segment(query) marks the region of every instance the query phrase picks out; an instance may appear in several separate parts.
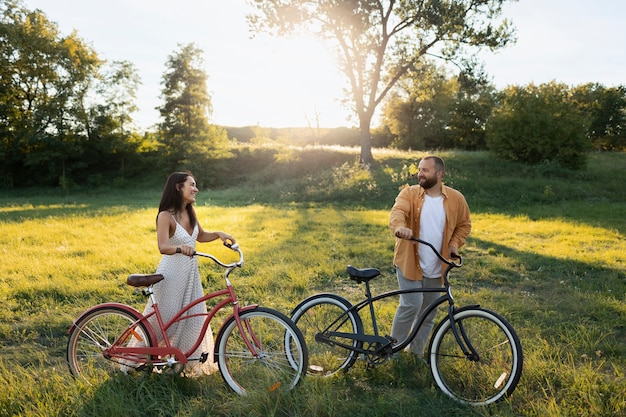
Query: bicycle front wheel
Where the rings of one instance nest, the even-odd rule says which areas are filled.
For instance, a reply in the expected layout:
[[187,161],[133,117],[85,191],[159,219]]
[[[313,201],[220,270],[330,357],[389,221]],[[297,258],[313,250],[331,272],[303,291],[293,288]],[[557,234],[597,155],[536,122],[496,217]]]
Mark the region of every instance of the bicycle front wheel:
[[[363,333],[363,326],[360,316],[355,312],[349,310],[352,306],[349,301],[335,294],[329,293],[313,295],[301,302],[292,312],[292,319],[303,333],[309,354],[309,362],[308,373],[321,376],[330,376],[342,370],[347,371],[355,362],[358,356],[357,350],[362,348],[363,342],[350,337],[349,336]],[[341,333],[349,337],[333,336],[330,332]]]
[[109,306],[103,306],[91,310],[76,321],[70,330],[67,347],[66,358],[71,374],[76,378],[81,378],[91,385],[101,383],[115,373],[120,372],[126,373],[146,363],[150,362],[151,356],[147,354],[125,358],[107,357],[105,350],[114,346],[123,347],[131,345],[136,346],[153,346],[153,341],[144,323],[140,321],[140,317],[123,307]]
[[429,357],[432,374],[438,386],[444,393],[460,402],[477,406],[496,402],[511,394],[519,381],[523,364],[523,356],[520,341],[513,328],[506,320],[495,313],[481,308],[472,308],[458,311],[454,315],[455,326],[460,339],[469,351],[469,355],[464,354],[454,333],[452,324],[449,318],[444,319],[434,331],[430,346]]
[[[280,312],[265,307],[258,307],[254,309],[242,312],[239,317],[243,330],[243,335],[234,317],[229,319],[218,334],[216,344],[216,359],[223,379],[234,391],[241,395],[249,395],[256,392],[262,395],[278,389],[293,389],[304,375],[307,365],[307,348],[301,333],[290,319]],[[252,350],[247,346],[246,341],[251,344]]]

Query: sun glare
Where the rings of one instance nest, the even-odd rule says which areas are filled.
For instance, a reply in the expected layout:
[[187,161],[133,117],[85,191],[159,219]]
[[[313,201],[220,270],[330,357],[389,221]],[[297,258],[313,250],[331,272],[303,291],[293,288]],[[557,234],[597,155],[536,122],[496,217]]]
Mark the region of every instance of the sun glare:
[[[86,3],[81,0],[26,0],[28,7],[41,8],[52,21],[57,22],[62,33],[67,35],[76,29],[79,36],[92,45],[100,57],[107,60],[128,60],[136,66],[142,83],[137,93],[138,112],[133,115],[137,124],[146,129],[159,122],[160,116],[156,108],[162,104],[160,96],[162,77],[165,70],[168,56],[179,50],[181,45],[193,43],[204,51],[207,88],[212,97],[213,112],[210,122],[226,126],[259,125],[265,127],[300,127],[313,126],[330,127],[355,125],[348,118],[350,112],[340,105],[347,80],[338,70],[332,54],[320,41],[305,37],[275,37],[265,34],[257,34],[252,38],[245,16],[253,10],[242,0],[232,0],[217,2],[190,0],[182,7],[174,7],[171,2],[160,0],[129,2],[122,0]],[[111,31],[112,26],[120,29]]]
[[[297,38],[281,39],[265,37],[258,37],[249,41],[255,44],[254,54],[246,56],[247,70],[238,72],[241,79],[237,84],[232,79],[228,82],[237,86],[237,94],[222,95],[216,87],[214,96],[215,120],[249,120],[267,127],[295,127],[318,126],[327,127],[350,126],[349,112],[341,103],[348,80],[338,69],[331,51],[327,50],[319,41],[309,38]],[[228,77],[238,76],[231,73]]]

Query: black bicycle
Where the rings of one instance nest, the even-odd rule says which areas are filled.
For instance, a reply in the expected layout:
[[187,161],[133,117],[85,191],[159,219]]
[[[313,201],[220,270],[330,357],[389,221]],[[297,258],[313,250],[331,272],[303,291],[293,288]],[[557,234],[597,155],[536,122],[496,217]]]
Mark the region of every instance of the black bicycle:
[[[365,283],[365,299],[354,305],[342,296],[332,293],[320,293],[306,299],[293,309],[291,318],[302,332],[308,349],[309,361],[308,373],[313,375],[328,376],[350,369],[360,356],[370,366],[378,365],[400,352],[412,342],[428,314],[447,302],[447,314],[434,329],[424,359],[429,365],[436,384],[446,395],[463,403],[477,406],[490,404],[501,400],[512,393],[518,384],[522,372],[523,356],[520,340],[513,328],[505,319],[496,313],[476,305],[461,307],[455,305],[448,276],[451,269],[462,267],[462,257],[456,262],[446,259],[428,242],[412,237],[413,241],[427,245],[446,265],[443,288],[429,288],[389,291],[372,297],[369,281],[380,275],[379,269],[348,266],[347,271],[351,279],[359,283]],[[398,341],[389,336],[380,336],[375,310],[375,302],[413,292],[441,292],[442,296],[435,300],[422,314],[406,340]],[[371,321],[366,332],[360,312],[368,306]]]

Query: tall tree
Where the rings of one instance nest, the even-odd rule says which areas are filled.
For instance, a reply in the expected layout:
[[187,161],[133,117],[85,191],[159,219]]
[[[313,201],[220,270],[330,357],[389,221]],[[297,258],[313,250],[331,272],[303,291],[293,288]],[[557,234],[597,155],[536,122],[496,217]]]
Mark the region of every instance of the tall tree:
[[132,126],[132,114],[138,110],[135,102],[138,88],[141,82],[136,66],[132,63],[128,61],[114,61],[105,65],[105,70],[100,83],[97,88],[97,92],[104,100],[105,104],[109,110],[109,115],[117,121],[117,132],[123,136],[127,134]]
[[172,169],[176,169],[181,164],[189,164],[190,160],[197,160],[198,154],[209,154],[223,149],[227,140],[226,132],[221,129],[217,129],[209,124],[209,117],[212,111],[212,105],[211,98],[207,90],[207,76],[202,68],[203,62],[203,51],[193,44],[179,45],[180,50],[168,56],[167,69],[163,76],[162,81],[163,88],[161,93],[164,103],[159,109],[162,119],[160,126],[162,142]]
[[137,89],[140,84],[140,79],[136,67],[128,61],[114,61],[104,63],[102,72],[93,90],[94,94],[89,103],[89,107],[85,109],[85,126],[88,138],[88,146],[91,153],[90,160],[98,164],[97,168],[104,170],[110,170],[114,164],[119,167],[119,177],[124,178],[127,159],[138,153],[137,152],[142,143],[142,137],[137,133],[133,132],[133,120],[132,115],[137,109],[135,102]]
[[487,75],[482,67],[477,64],[463,69],[457,77],[459,89],[458,89],[454,107],[449,124],[450,135],[453,141],[450,146],[471,150],[486,149],[486,124],[494,105],[496,92],[495,88],[488,79]]
[[56,24],[50,22],[40,10],[31,11],[23,7],[18,0],[6,0],[0,4],[0,119],[1,153],[5,162],[1,169],[8,185],[12,186],[16,175],[25,176],[26,169],[37,170],[39,179],[65,182],[66,162],[70,156],[76,156],[80,153],[81,129],[81,110],[84,106],[84,99],[100,63],[95,52],[90,48],[74,33],[64,37],[59,34]]
[[434,53],[446,59],[457,59],[467,53],[467,47],[488,47],[493,50],[504,46],[513,40],[513,31],[506,19],[499,21],[504,0],[247,0],[260,12],[247,17],[253,30],[282,35],[299,30],[307,31],[330,43],[337,53],[340,69],[347,77],[350,84],[351,106],[358,118],[361,138],[361,162],[365,164],[372,162],[370,126],[377,107],[400,78],[420,61],[424,55]]
[[401,149],[428,149],[448,147],[451,140],[450,135],[449,124],[458,88],[458,82],[453,78],[449,77],[445,68],[436,66],[431,62],[425,62],[417,68],[412,69],[400,79],[396,86],[389,96],[383,108],[383,122],[395,137],[392,145]]

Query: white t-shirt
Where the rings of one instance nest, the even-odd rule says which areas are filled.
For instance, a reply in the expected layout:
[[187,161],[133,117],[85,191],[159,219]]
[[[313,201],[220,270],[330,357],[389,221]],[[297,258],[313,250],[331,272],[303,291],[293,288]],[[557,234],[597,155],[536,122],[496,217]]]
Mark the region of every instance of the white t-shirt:
[[[443,242],[443,236],[445,224],[445,211],[443,205],[443,196],[435,197],[431,197],[425,194],[420,219],[420,234],[419,238],[430,243],[439,251],[441,251]],[[418,253],[420,266],[424,277],[432,278],[436,278],[440,277],[442,272],[441,261],[435,254],[430,247],[419,243]]]

